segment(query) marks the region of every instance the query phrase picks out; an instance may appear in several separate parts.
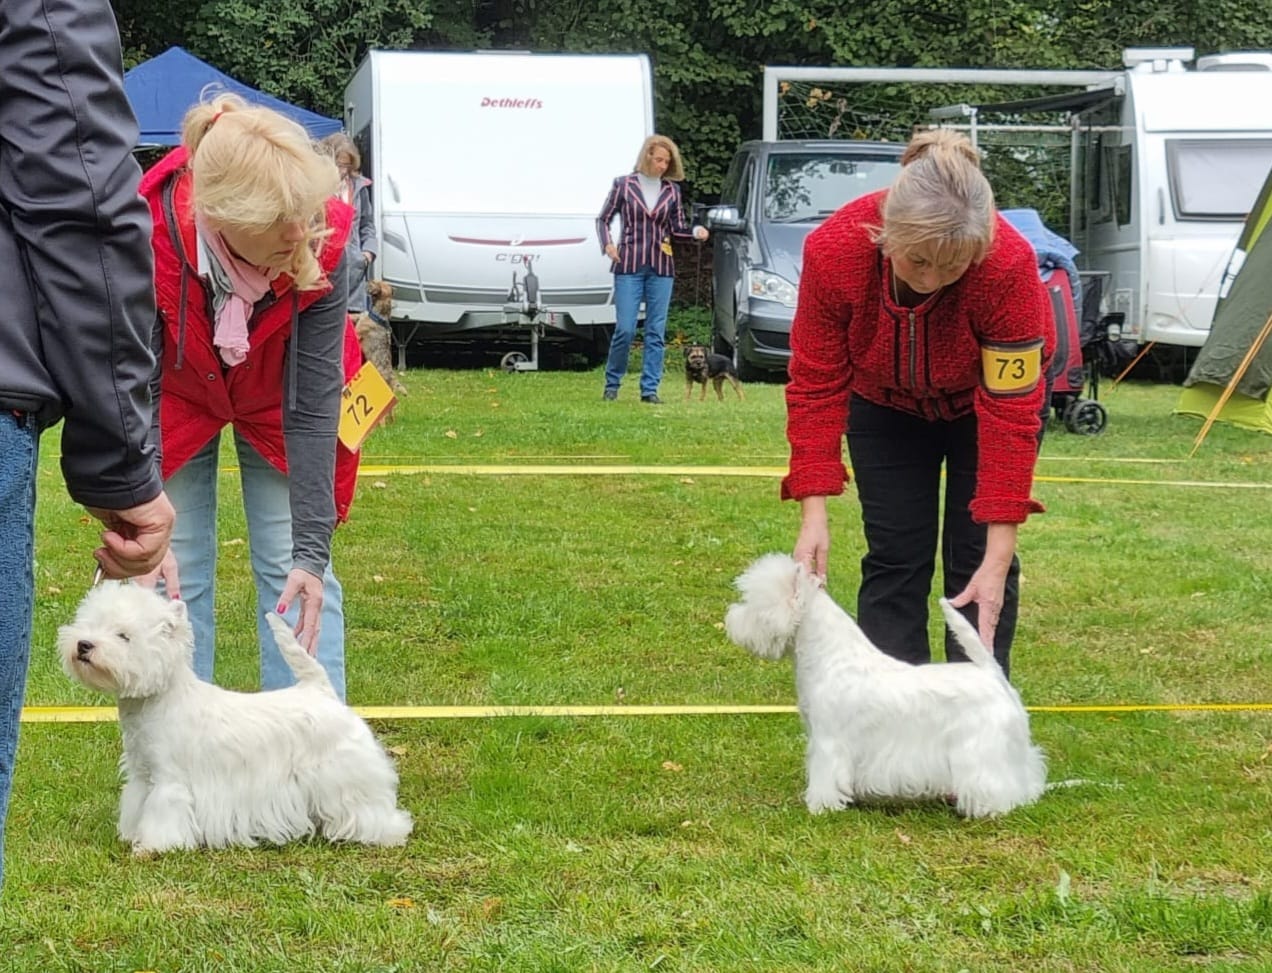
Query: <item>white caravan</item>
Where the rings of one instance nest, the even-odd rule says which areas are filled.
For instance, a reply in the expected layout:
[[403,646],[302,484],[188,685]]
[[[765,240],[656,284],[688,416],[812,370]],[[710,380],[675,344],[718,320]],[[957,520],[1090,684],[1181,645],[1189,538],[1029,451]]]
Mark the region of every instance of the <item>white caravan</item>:
[[1129,49],[1124,54],[1124,95],[1080,115],[1093,129],[1084,136],[1075,195],[1074,241],[1081,251],[1080,268],[1109,272],[1105,295],[1109,310],[1125,313],[1125,337],[1171,345],[1201,346],[1208,334],[1223,274],[1245,220],[1272,165],[1272,52],[1223,53],[1197,59],[1194,69],[1186,66],[1194,58],[1191,48]]
[[[614,320],[612,273],[596,237],[595,221],[615,176],[631,171],[643,139],[653,131],[651,70],[645,55],[575,55],[510,52],[432,52],[371,50],[345,89],[345,125],[363,155],[363,170],[371,179],[381,249],[376,273],[394,286],[394,327],[402,360],[408,341],[452,338],[477,329],[494,329],[501,336],[530,335],[537,355],[538,338],[571,344],[598,360],[603,357]],[[537,365],[514,353],[519,368]]]

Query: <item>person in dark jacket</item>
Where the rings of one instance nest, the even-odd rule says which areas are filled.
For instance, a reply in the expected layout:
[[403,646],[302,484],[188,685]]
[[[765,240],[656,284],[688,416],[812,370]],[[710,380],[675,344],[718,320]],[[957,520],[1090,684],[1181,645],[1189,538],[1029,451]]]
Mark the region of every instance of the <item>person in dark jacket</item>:
[[[660,404],[658,391],[663,369],[665,329],[674,280],[672,238],[705,241],[709,232],[704,226],[689,227],[685,219],[678,182],[685,178],[679,150],[671,139],[657,134],[649,136],[641,147],[633,173],[616,178],[597,219],[597,232],[603,251],[613,263],[616,322],[608,354],[603,399],[615,400],[627,366],[642,301],[645,307],[644,338],[640,395],[642,403]],[[621,243],[615,242],[611,225],[617,216],[621,223]]]
[[151,429],[153,414],[149,382],[155,365],[149,342],[154,319],[148,213],[138,194],[139,169],[131,154],[139,131],[123,89],[120,41],[111,6],[104,0],[52,5],[36,0],[0,0],[0,302],[6,310],[0,341],[0,884],[3,880],[3,836],[30,651],[33,607],[34,510],[40,433],[62,418],[61,466],[68,493],[106,526],[95,557],[106,577],[121,578],[149,572],[166,552],[174,514],[162,487]]
[[[1019,563],[1015,553],[1018,525],[1043,507],[1030,496],[1046,395],[1045,368],[1055,346],[1055,326],[1031,245],[998,214],[975,148],[962,134],[940,129],[915,135],[902,158],[903,169],[890,189],[848,203],[806,238],[786,394],[790,465],[781,496],[801,501],[802,521],[793,556],[824,577],[830,545],[826,497],[842,492],[848,476],[840,453],[845,431],[862,514],[866,545],[858,601],[858,624],[880,649],[911,664],[930,661],[926,611],[940,538],[945,596],[967,613],[1006,672],[1017,615]],[[965,658],[951,636],[946,641],[946,659]]]
[[262,689],[282,688],[295,681],[266,623],[267,612],[277,612],[294,625],[299,640],[322,664],[339,696],[344,697],[344,619],[341,587],[332,570],[329,553],[335,525],[352,498],[357,456],[339,448],[337,439],[342,387],[359,352],[346,306],[344,249],[353,211],[335,197],[339,177],[332,157],[318,149],[301,126],[271,109],[250,105],[234,95],[220,94],[191,108],[182,124],[182,144],[148,171],[140,186],[154,221],[155,288],[160,316],[162,472],[178,516],[170,554],[159,573],[168,595],[184,599],[195,636],[194,671],[207,682],[214,677],[217,506],[221,432],[232,426],[255,586]]

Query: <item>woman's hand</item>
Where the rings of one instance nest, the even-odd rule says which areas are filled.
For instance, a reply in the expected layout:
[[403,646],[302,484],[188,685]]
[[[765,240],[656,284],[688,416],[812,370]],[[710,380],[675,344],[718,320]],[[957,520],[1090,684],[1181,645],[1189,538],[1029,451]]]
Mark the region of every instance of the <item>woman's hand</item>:
[[1017,524],[989,524],[985,554],[981,564],[974,573],[963,591],[949,601],[956,609],[974,602],[977,606],[978,634],[986,648],[993,651],[996,630],[1005,599],[1005,585],[1016,547]]
[[294,631],[298,640],[310,655],[315,655],[319,633],[323,598],[323,579],[299,568],[293,568],[289,573],[276,612],[281,616],[285,615],[296,598],[300,597],[300,609]]
[[619,262],[619,251],[616,245],[612,243],[610,243],[605,246],[604,252],[615,263]]
[[827,573],[828,555],[830,543],[826,500],[825,496],[805,497],[801,502],[802,516],[801,527],[792,556],[794,560],[804,565],[815,575],[824,579]]
[[150,589],[154,589],[158,581],[162,580],[168,597],[173,600],[180,600],[180,587],[178,565],[177,561],[170,548],[165,554],[159,566],[146,574],[137,576],[134,580],[139,584]]
[[694,238],[699,241],[706,241],[709,237],[709,232],[707,228],[703,226],[696,226],[693,230]]

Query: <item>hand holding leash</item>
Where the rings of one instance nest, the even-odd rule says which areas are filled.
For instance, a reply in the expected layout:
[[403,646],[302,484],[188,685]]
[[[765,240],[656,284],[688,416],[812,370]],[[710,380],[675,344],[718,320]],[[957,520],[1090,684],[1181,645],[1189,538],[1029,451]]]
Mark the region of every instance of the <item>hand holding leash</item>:
[[154,499],[127,509],[113,510],[97,507],[87,507],[88,512],[101,521],[106,528],[101,535],[103,545],[93,553],[106,577],[120,579],[146,573],[158,566],[167,550],[175,517],[175,512],[165,493],[161,492]]

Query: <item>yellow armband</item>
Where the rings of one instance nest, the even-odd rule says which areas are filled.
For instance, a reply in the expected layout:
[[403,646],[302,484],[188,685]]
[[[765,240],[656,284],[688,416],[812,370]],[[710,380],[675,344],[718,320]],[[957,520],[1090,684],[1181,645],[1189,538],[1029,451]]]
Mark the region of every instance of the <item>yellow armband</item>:
[[1002,396],[1015,396],[1029,393],[1038,385],[1041,375],[1043,342],[1039,340],[1012,344],[983,345],[981,350],[982,362],[982,384],[989,394]]

